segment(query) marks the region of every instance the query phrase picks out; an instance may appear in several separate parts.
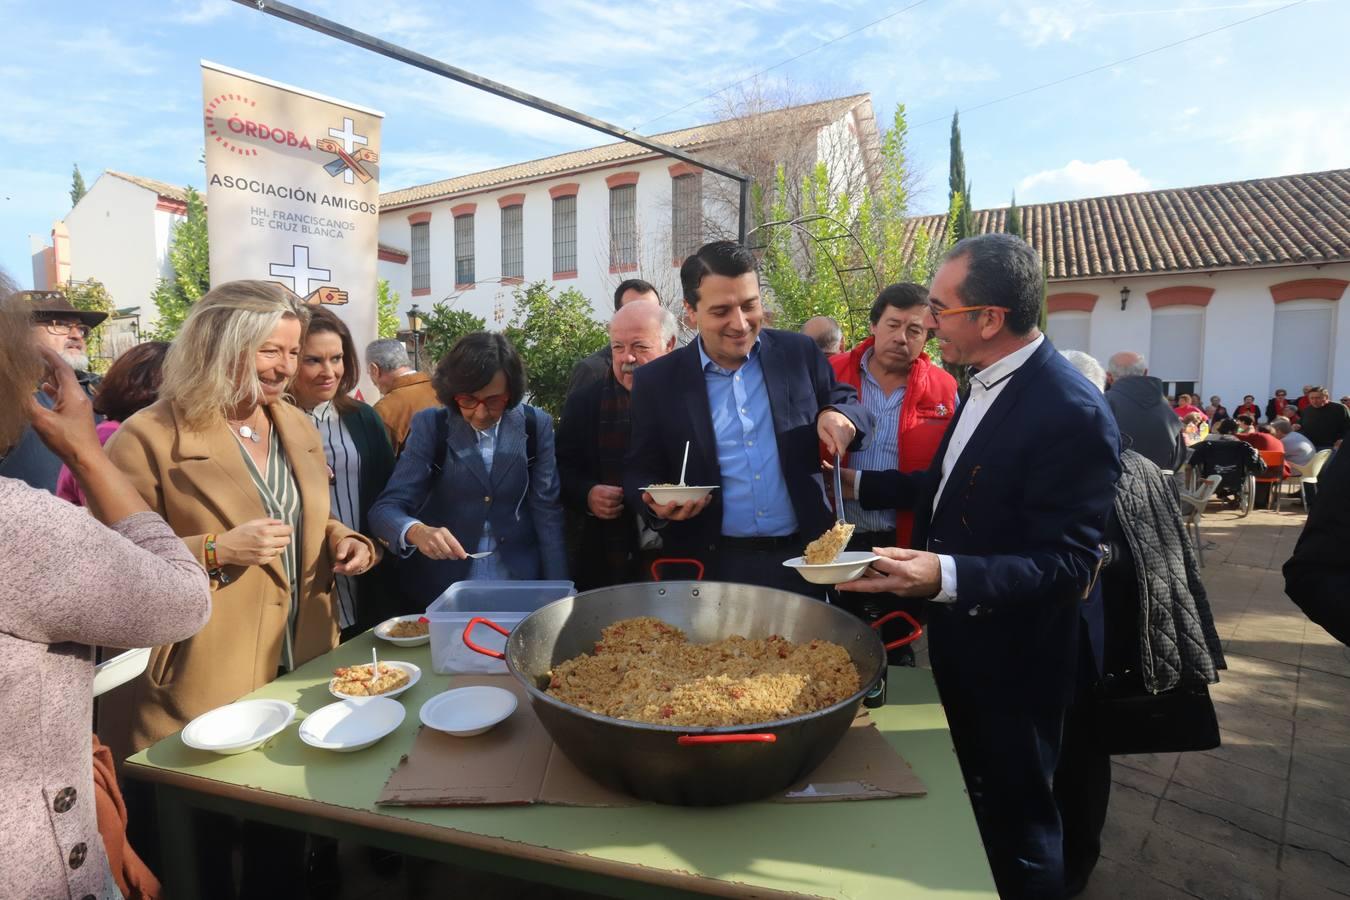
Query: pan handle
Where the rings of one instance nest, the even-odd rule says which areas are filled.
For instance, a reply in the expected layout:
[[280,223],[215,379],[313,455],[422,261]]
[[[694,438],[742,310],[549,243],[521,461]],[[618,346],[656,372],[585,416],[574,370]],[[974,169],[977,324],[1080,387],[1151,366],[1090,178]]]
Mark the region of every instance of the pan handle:
[[472,650],[480,654],[502,660],[506,658],[504,653],[482,647],[472,641],[470,637],[471,631],[479,624],[485,625],[505,636],[509,637],[510,631],[489,619],[482,617],[474,617],[469,620],[464,629],[462,637],[464,644]]
[[908,613],[902,610],[893,610],[872,622],[871,627],[879,630],[883,624],[897,618],[902,618],[912,626],[913,630],[911,634],[897,640],[884,645],[886,650],[893,650],[911,643],[918,639],[924,632],[919,622]]
[[690,558],[659,558],[652,562],[650,568],[651,576],[654,581],[661,581],[659,570],[666,565],[673,564],[683,564],[695,566],[697,572],[696,580],[703,581],[705,570],[704,566],[700,561]]
[[776,743],[776,734],[770,733],[751,733],[749,734],[702,735],[682,735],[677,738],[677,745],[684,746],[711,744],[744,743]]

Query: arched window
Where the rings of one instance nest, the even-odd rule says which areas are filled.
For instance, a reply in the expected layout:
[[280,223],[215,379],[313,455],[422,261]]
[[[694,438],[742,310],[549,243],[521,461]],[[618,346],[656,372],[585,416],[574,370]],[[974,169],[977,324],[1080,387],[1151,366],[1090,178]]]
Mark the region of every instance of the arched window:
[[1047,318],[1047,334],[1057,350],[1079,350],[1085,352],[1089,352],[1090,324],[1091,314],[1083,311],[1050,312]]
[[1298,396],[1302,385],[1327,385],[1331,375],[1332,339],[1335,333],[1335,304],[1332,300],[1304,299],[1280,303],[1275,307],[1271,377],[1271,390],[1285,388],[1293,398]]

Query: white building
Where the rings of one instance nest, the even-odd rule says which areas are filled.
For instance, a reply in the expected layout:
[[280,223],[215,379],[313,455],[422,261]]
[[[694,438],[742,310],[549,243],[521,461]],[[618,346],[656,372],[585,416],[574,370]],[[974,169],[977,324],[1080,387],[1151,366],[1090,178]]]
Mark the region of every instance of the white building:
[[[560,288],[575,287],[590,299],[598,318],[609,319],[614,288],[625,278],[641,278],[653,283],[668,302],[679,299],[678,267],[690,252],[714,237],[735,236],[734,207],[725,201],[725,179],[622,141],[381,194],[379,274],[400,294],[404,310],[415,301],[425,309],[438,301],[464,309],[498,325],[510,314],[512,288],[521,282],[550,281]],[[833,173],[875,171],[876,123],[868,94],[863,94],[655,135],[653,139],[713,161],[738,156],[735,145],[761,134],[791,135],[791,153],[797,161],[825,161]]]
[[160,278],[173,276],[168,256],[172,227],[186,216],[186,188],[109,170],[103,173],[63,220],[54,223],[49,247],[33,239],[33,281],[36,289],[52,289],[73,281],[97,280],[106,287],[117,309],[139,308],[141,328],[152,328],[158,316],[151,296]]
[[[1058,348],[1084,350],[1104,363],[1118,350],[1142,351],[1171,396],[1179,391],[1220,396],[1231,411],[1249,393],[1263,406],[1279,387],[1298,397],[1304,385],[1323,385],[1337,397],[1350,393],[1350,313],[1341,309],[1350,281],[1350,169],[1036,205],[1019,208],[1025,237],[1039,251],[1048,276],[1048,334]],[[973,224],[977,233],[1005,231],[1006,209],[976,211]],[[911,234],[921,225],[940,238],[946,222],[943,215],[912,220]]]

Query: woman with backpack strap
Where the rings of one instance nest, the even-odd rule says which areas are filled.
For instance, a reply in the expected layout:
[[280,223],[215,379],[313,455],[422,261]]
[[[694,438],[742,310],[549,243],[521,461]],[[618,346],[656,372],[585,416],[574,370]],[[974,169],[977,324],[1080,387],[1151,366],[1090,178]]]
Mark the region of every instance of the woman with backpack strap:
[[370,511],[370,525],[376,537],[401,560],[399,568],[403,588],[411,603],[425,607],[456,581],[566,579],[567,570],[552,421],[546,412],[521,402],[527,384],[523,364],[515,348],[499,333],[478,332],[463,336],[439,363],[431,381],[444,408],[424,410],[414,417],[408,441],[388,485]]

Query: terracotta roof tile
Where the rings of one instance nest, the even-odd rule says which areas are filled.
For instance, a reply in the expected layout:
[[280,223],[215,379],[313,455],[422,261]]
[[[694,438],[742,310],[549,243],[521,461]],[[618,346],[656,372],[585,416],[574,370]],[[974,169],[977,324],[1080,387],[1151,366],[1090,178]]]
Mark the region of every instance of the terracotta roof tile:
[[[1061,281],[1103,277],[1197,271],[1253,266],[1350,261],[1350,168],[1254,180],[1039,204],[1019,208],[1025,236],[1041,255],[1049,279]],[[905,230],[905,253],[911,253],[919,227],[926,228],[934,244],[941,243],[946,224],[945,214],[911,218]],[[972,221],[976,234],[1003,230],[1007,213],[1000,209],[973,211]]]
[[[476,191],[513,182],[563,174],[577,169],[649,155],[651,151],[632,143],[618,142],[565,153],[384,193],[380,197],[381,209],[388,209],[424,202],[470,191]],[[817,127],[836,120],[870,98],[868,94],[859,94],[760,114],[760,127],[772,127],[775,119],[782,119],[785,127]],[[726,120],[653,135],[652,139],[686,151],[713,145],[735,134],[738,120]]]
[[187,188],[151,179],[144,178],[106,169],[104,173],[156,193],[159,196],[186,203],[187,198]]

